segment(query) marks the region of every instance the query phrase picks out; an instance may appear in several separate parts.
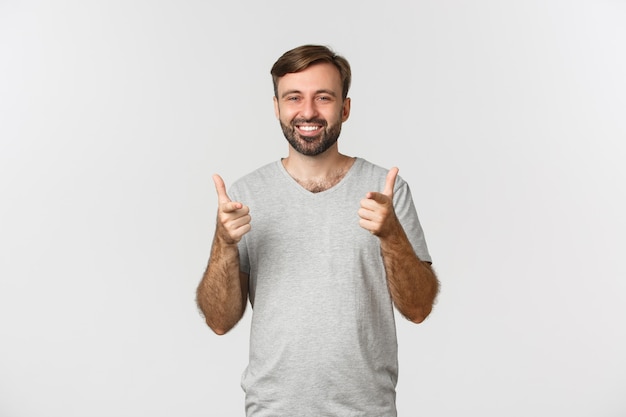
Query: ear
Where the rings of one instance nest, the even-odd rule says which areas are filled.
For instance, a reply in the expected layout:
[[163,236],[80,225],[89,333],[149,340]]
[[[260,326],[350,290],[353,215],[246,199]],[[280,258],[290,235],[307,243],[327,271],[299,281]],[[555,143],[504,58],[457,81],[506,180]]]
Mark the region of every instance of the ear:
[[279,107],[278,100],[276,96],[274,96],[273,99],[274,109],[275,115],[277,119],[280,119],[280,112]]
[[343,102],[342,115],[342,122],[344,122],[349,118],[351,106],[351,100],[348,96]]

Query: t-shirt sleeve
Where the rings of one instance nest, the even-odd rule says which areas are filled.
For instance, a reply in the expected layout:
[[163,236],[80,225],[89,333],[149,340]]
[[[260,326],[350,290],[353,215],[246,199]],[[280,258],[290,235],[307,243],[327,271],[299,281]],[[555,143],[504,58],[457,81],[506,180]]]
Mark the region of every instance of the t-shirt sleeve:
[[420,223],[410,189],[409,184],[397,176],[396,185],[394,192],[394,208],[397,216],[401,223],[408,238],[411,243],[416,254],[421,261],[432,262],[428,249],[423,230]]

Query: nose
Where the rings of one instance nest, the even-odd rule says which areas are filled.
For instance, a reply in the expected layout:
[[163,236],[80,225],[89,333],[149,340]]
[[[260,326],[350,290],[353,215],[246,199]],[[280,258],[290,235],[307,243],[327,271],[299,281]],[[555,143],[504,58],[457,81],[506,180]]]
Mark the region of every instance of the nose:
[[316,104],[314,99],[310,99],[312,100],[304,100],[301,109],[300,113],[301,117],[302,117],[307,120],[310,120],[315,117],[318,116],[318,112]]

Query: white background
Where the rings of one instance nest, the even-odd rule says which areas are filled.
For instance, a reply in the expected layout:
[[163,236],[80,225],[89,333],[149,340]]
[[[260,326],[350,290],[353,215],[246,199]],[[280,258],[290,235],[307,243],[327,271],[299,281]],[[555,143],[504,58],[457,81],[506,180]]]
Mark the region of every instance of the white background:
[[243,395],[238,382],[246,363],[250,309],[239,326],[223,338],[213,335],[200,318],[194,303],[195,289],[207,262],[217,205],[211,175],[218,171],[229,184],[252,169],[286,155],[288,148],[273,114],[270,67],[282,52],[304,43],[326,44],[347,57],[353,66],[352,115],[344,127],[339,149],[387,167],[396,165],[411,186],[443,289],[433,315],[419,327],[398,319],[401,371],[397,394],[400,416],[515,416],[626,417],[626,268],[624,264],[626,152],[626,2],[593,0],[343,2],[241,1],[0,1],[0,417],[243,416]]

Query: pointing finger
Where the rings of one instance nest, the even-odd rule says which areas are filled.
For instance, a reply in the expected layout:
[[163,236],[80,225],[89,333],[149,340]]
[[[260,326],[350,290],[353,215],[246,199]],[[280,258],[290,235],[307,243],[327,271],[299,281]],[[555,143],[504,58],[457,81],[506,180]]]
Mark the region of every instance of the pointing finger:
[[[390,197],[382,193],[376,192],[368,192],[366,196],[366,199],[373,200],[377,203],[382,204],[386,203],[389,201]],[[361,203],[361,206],[367,208],[371,210],[372,210],[377,206],[368,205],[365,201]]]
[[393,192],[397,175],[399,171],[398,167],[394,167],[389,170],[389,171],[387,175],[386,180],[384,191],[381,193],[391,198],[393,197]]

